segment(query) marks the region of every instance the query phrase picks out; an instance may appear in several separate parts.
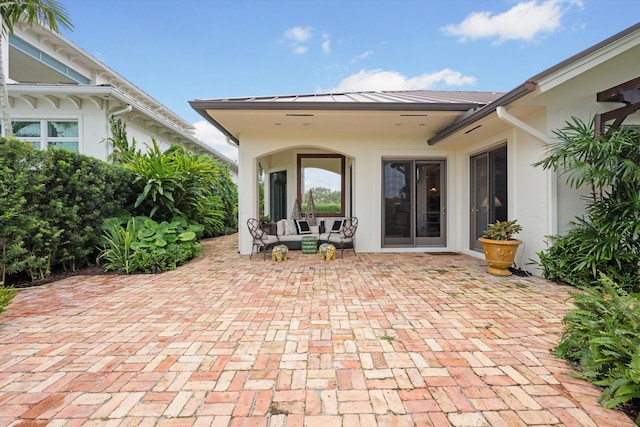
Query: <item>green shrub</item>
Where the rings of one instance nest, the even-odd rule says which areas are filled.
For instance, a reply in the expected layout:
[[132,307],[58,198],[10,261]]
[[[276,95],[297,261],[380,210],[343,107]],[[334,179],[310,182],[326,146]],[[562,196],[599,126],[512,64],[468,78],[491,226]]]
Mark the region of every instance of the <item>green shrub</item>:
[[130,218],[126,223],[125,227],[122,226],[120,218],[109,218],[104,221],[102,241],[103,249],[98,258],[100,261],[105,260],[105,271],[122,271],[129,275],[137,269],[137,261],[133,250],[130,245],[135,241],[139,226],[136,222],[136,218]]
[[[12,138],[0,138],[0,283],[10,284],[27,275],[33,280],[46,277],[55,269],[74,270],[94,263],[100,243],[104,218],[119,217],[128,218],[137,214],[151,216],[160,223],[180,216],[204,225],[205,233],[198,232],[198,237],[218,235],[237,231],[237,191],[227,167],[211,156],[191,154],[180,147],[173,147],[165,153],[160,152],[155,141],[150,153],[142,155],[136,148],[134,140],[130,145],[126,140],[126,126],[113,127],[114,137],[111,141],[119,151],[118,164],[112,164],[64,150],[52,149],[47,151],[35,150],[32,144]],[[167,269],[184,261],[186,251],[191,258],[198,250],[197,238],[188,251],[181,247],[172,246],[164,249],[168,253],[154,253],[154,262],[159,261],[158,267]],[[120,270],[143,271],[151,267],[136,258],[143,254],[138,252],[133,259],[128,259],[128,254],[114,251],[102,257],[115,257],[109,264]],[[117,248],[121,246],[120,241],[128,236],[119,235],[122,231],[108,224],[104,232]]]
[[574,228],[562,236],[551,237],[552,247],[538,254],[546,277],[551,280],[567,283],[576,286],[598,286],[598,273],[605,274],[629,292],[640,292],[640,203],[632,197],[625,200],[606,199],[590,204],[584,218],[578,218],[572,223]]
[[600,279],[600,287],[591,289],[587,292],[574,294],[576,308],[566,315],[563,322],[566,326],[556,353],[560,357],[580,363],[582,370],[579,376],[605,388],[599,402],[608,408],[640,398],[640,296],[626,293],[619,285],[603,275]]
[[105,269],[110,270],[122,271],[128,274],[136,271],[145,272],[153,272],[171,270],[198,255],[202,251],[202,246],[198,241],[198,236],[205,230],[202,225],[195,223],[188,223],[186,219],[182,217],[173,218],[171,222],[163,221],[159,223],[148,217],[128,218],[126,226],[122,225],[121,219],[113,218],[106,220],[104,226],[104,248],[99,258],[105,261]]
[[238,198],[237,185],[233,182],[229,166],[217,160],[213,159],[219,172],[215,177],[215,183],[211,185],[212,193],[220,198],[223,215],[222,221],[225,227],[221,230],[216,229],[213,233],[209,233],[208,236],[212,236],[232,234],[238,231]]
[[0,313],[4,312],[5,308],[9,305],[17,293],[17,290],[9,287],[0,286]]
[[573,229],[563,236],[551,236],[551,247],[538,254],[546,278],[579,286],[598,286],[598,274],[604,273],[629,292],[640,292],[640,132],[627,129],[608,129],[600,139],[595,139],[594,120],[587,125],[574,117],[564,128],[554,132],[559,141],[550,146],[543,160],[534,164],[558,172],[566,177],[568,186],[578,189],[586,186],[590,191],[584,216],[576,218],[572,224]]
[[130,186],[134,174],[120,166],[113,165],[82,155],[54,149],[47,151],[35,150],[31,143],[13,139],[0,138],[0,224],[0,280],[10,284],[12,276],[25,271],[33,280],[48,276],[55,267],[73,270],[94,263],[102,219],[132,208],[134,199]]
[[[324,214],[340,214],[340,204],[328,204],[318,203],[314,202],[314,206],[318,217]],[[301,207],[301,212],[305,214],[307,205],[303,204]]]
[[181,216],[204,224],[206,235],[214,235],[222,233],[225,225],[223,221],[224,215],[221,197],[214,191],[220,172],[218,162],[210,156],[196,155],[176,146],[162,153],[154,138],[147,153],[135,157],[131,162],[126,164],[136,175],[133,182],[139,194],[135,204],[140,213],[160,221],[169,221],[174,217]]
[[171,270],[198,255],[203,248],[197,241],[198,235],[202,233],[204,229],[202,225],[195,223],[189,224],[184,217],[176,217],[170,222],[164,221],[159,223],[151,219],[146,219],[138,232],[136,241],[130,244],[139,262],[138,266],[140,270],[148,272],[158,269],[163,270]]
[[12,138],[0,138],[0,245],[2,251],[0,257],[0,282],[6,283],[9,275],[27,270],[27,260],[33,264],[36,260],[31,255],[25,241],[30,235],[35,234],[40,222],[34,211],[34,202],[43,191],[45,176],[38,172],[44,159],[44,153],[36,151],[32,144]]

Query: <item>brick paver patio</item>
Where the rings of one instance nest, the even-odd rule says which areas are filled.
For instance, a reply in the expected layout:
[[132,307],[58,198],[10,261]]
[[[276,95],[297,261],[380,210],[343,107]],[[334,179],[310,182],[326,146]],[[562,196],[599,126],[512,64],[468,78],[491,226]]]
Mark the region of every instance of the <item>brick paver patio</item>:
[[571,306],[567,288],[536,278],[497,278],[485,274],[482,260],[460,255],[396,254],[345,254],[345,259],[327,262],[295,250],[288,261],[280,263],[237,255],[236,235],[207,241],[204,256],[175,271],[157,275],[76,277],[21,291],[0,319],[0,426],[11,426],[377,426],[634,426],[630,419],[620,412],[598,406],[599,389],[571,376],[572,368],[549,353],[560,337],[562,316]]

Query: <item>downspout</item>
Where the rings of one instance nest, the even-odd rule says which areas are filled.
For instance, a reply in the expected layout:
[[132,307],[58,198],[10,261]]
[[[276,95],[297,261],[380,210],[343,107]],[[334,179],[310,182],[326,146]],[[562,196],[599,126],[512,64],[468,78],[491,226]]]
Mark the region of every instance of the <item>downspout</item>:
[[515,117],[507,112],[504,106],[496,106],[496,111],[498,118],[507,123],[529,134],[542,142],[546,145],[550,144],[549,143],[547,136],[538,130],[529,125],[521,120]]
[[[503,106],[497,106],[496,112],[499,119],[527,133],[542,142],[546,147],[550,142],[546,135],[519,119],[508,113]],[[550,234],[556,234],[556,229],[554,226],[554,217],[555,219],[554,210],[555,202],[553,203],[549,203],[547,209],[547,229]],[[554,182],[551,170],[547,172],[548,177],[547,182],[547,194],[551,195],[555,195],[554,186],[553,187]]]
[[127,106],[120,110],[115,111],[109,114],[109,119],[111,119],[116,116],[128,113],[132,111],[133,107],[129,104],[127,104]]

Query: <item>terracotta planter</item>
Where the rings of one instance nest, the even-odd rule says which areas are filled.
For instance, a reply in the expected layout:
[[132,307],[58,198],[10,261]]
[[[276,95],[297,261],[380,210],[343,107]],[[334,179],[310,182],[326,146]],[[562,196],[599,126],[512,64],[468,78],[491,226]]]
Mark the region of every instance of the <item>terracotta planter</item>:
[[486,261],[489,265],[488,273],[499,276],[509,276],[513,274],[507,269],[513,265],[518,246],[523,242],[520,240],[514,239],[505,241],[482,238],[477,239],[482,243]]

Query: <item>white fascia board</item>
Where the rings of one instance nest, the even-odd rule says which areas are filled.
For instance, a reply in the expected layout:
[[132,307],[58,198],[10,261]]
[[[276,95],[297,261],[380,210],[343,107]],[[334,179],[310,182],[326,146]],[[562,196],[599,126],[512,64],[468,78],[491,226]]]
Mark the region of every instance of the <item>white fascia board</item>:
[[152,111],[145,105],[110,86],[72,85],[19,84],[11,84],[6,86],[9,94],[14,96],[19,95],[27,95],[35,97],[43,97],[47,95],[74,96],[107,96],[108,99],[115,100],[125,105],[131,105],[134,111],[137,111],[162,127],[190,143],[200,147],[215,157],[232,165],[236,163],[227,158],[213,148],[200,141],[193,136],[171,122],[166,120]]
[[127,95],[120,92],[114,88],[111,88],[113,96],[121,102],[132,106],[134,110],[136,110],[158,124],[166,129],[171,133],[175,134],[193,144],[201,148],[208,153],[222,161],[228,163],[231,169],[237,170],[237,166],[234,161],[226,157],[210,146],[197,139],[191,134],[178,127],[173,123],[158,115],[152,111],[145,105],[131,98]]
[[536,82],[541,93],[547,92],[585,72],[611,59],[640,44],[640,32],[634,32],[612,44],[602,48],[559,70],[551,74],[536,81]]
[[110,86],[82,85],[60,85],[38,84],[16,83],[18,84],[7,84],[7,89],[10,95],[17,93],[44,96],[45,94],[68,95],[86,95],[90,96],[95,95],[110,95],[114,93],[114,88]]

